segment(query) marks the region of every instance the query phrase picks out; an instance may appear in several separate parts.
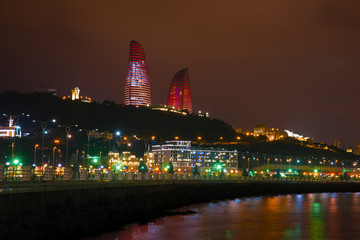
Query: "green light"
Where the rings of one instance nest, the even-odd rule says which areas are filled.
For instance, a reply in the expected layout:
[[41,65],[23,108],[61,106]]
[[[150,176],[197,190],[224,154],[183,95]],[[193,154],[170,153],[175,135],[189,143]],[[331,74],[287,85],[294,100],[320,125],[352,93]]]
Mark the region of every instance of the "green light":
[[319,171],[316,169],[313,171],[316,173]]
[[93,162],[96,163],[97,163],[98,159],[94,159]]
[[292,169],[287,170],[291,173],[292,171]]
[[118,171],[121,167],[120,166],[116,166],[116,168]]
[[19,164],[19,160],[17,159],[15,159],[14,162],[15,165]]
[[218,164],[216,167],[217,169],[221,169],[222,167],[222,166]]

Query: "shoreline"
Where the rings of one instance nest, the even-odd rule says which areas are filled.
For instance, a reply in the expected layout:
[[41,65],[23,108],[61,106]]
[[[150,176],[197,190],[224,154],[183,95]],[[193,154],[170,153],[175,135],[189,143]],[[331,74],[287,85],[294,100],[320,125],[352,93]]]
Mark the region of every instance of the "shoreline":
[[[297,194],[331,192],[360,192],[360,184],[356,183],[300,183],[284,182],[280,183],[268,182],[252,182],[248,183],[232,182],[201,182],[189,184],[174,181],[168,184],[129,186],[116,186],[86,189],[65,190],[28,193],[19,193],[0,195],[1,216],[0,221],[0,239],[78,239],[98,235],[102,233],[120,230],[125,224],[148,222],[160,217],[164,217],[171,210],[178,209],[189,205],[214,201],[256,196],[266,196],[284,194]],[[18,204],[22,205],[21,212],[11,208]]]

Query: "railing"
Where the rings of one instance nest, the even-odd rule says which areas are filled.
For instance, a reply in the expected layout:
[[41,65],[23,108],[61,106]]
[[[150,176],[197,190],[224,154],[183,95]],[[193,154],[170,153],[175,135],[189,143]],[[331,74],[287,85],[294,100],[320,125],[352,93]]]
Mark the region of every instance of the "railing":
[[238,174],[228,175],[197,175],[186,173],[176,173],[172,174],[168,173],[152,173],[130,172],[121,172],[109,170],[105,171],[101,170],[97,170],[90,172],[86,169],[82,169],[78,172],[74,172],[70,169],[65,169],[62,171],[54,171],[50,168],[46,169],[40,174],[35,172],[30,168],[25,168],[21,170],[11,171],[0,171],[0,183],[29,182],[36,183],[65,182],[69,183],[74,182],[119,182],[142,181],[229,181],[252,182],[297,182],[295,183],[307,182],[360,182],[360,179],[350,179],[346,180],[334,177],[330,178],[314,177],[310,178],[304,177],[296,177],[276,178],[267,176],[245,177]]

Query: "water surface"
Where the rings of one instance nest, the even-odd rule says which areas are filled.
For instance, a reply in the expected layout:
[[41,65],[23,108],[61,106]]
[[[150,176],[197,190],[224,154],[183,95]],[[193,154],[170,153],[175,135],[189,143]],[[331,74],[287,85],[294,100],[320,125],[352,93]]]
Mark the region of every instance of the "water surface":
[[279,239],[360,239],[360,193],[318,193],[314,194],[283,195],[272,197],[256,197],[187,206],[181,210],[196,210],[200,214],[163,217],[145,225],[132,224],[124,226],[124,230],[108,233],[99,236],[83,239],[90,240],[147,239],[151,240],[166,239],[204,239],[208,240],[221,239],[260,239],[264,240]]

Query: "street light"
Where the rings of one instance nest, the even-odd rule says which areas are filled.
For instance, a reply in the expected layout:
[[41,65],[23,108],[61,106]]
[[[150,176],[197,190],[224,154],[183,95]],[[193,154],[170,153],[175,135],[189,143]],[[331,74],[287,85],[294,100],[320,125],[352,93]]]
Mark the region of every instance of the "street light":
[[[88,160],[90,156],[89,151],[89,143],[91,134],[99,130],[97,129],[90,130],[82,129],[78,130],[81,131],[88,133],[87,134],[87,140],[88,138],[87,145],[87,158]],[[85,163],[85,167],[87,168],[87,163]]]
[[34,166],[36,166],[36,149],[40,146],[37,144],[35,144],[34,149]]
[[53,147],[53,162],[52,166],[53,164],[53,168],[54,170],[55,162],[55,151],[57,147]]
[[74,125],[68,126],[60,125],[57,127],[64,127],[66,132],[66,165],[65,165],[67,168],[68,164],[68,141],[70,137],[71,139],[71,135],[69,135],[69,133],[72,127],[78,127],[78,125]]
[[46,121],[33,120],[33,122],[37,122],[41,123],[42,131],[42,152],[41,163],[41,167],[43,170],[44,160],[44,135],[47,134],[47,131],[45,130],[47,126],[47,123],[54,123],[57,121],[54,119]]

